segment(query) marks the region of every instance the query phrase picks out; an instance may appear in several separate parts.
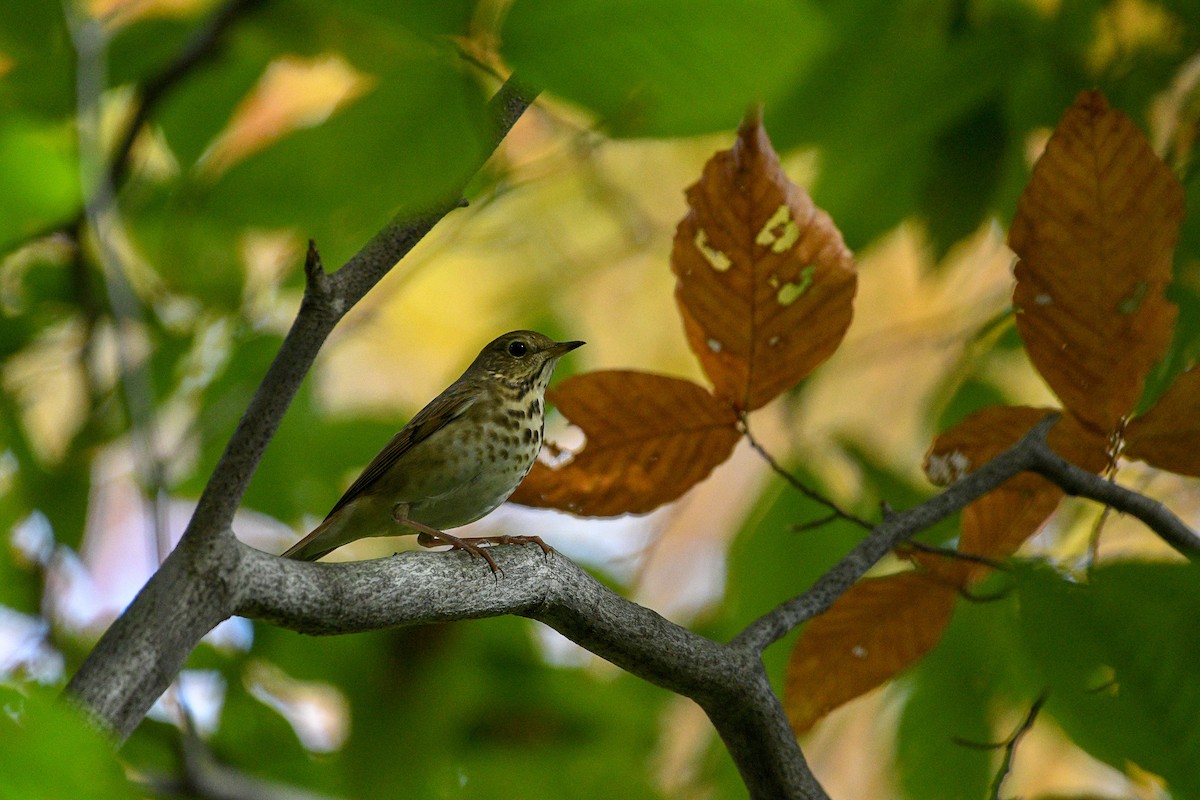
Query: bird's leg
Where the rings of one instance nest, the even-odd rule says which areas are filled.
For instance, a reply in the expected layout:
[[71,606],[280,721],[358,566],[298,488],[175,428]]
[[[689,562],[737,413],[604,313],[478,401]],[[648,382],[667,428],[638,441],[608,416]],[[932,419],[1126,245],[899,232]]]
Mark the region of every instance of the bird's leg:
[[398,504],[393,511],[393,518],[397,523],[418,531],[418,543],[425,547],[433,547],[441,545],[448,545],[453,549],[461,550],[482,558],[487,562],[493,574],[503,573],[492,556],[471,540],[460,538],[413,520],[406,515],[407,509],[406,504]]

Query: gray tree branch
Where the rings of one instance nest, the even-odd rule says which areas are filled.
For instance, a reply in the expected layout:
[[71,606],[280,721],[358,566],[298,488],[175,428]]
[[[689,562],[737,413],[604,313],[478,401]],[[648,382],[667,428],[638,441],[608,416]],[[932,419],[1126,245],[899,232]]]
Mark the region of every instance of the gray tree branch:
[[907,511],[890,514],[863,540],[805,592],[781,604],[752,623],[735,638],[733,644],[761,651],[799,625],[825,611],[875,564],[895,547],[973,502],[1020,472],[1031,471],[1041,475],[1069,494],[1095,500],[1138,518],[1182,555],[1191,560],[1200,560],[1200,537],[1162,504],[1071,464],[1051,449],[1045,438],[1060,416],[1052,413],[1040,422],[1012,447],[931,499]]
[[405,552],[389,558],[349,564],[306,563],[280,559],[241,544],[238,569],[231,582],[237,587],[232,612],[311,634],[332,634],[514,614],[541,621],[585,648],[637,676],[694,700],[705,710],[730,751],[754,798],[826,798],[810,772],[757,653],[709,640],[661,617],[655,612],[619,596],[569,560],[553,552],[548,558],[536,547],[506,546],[493,549],[505,572],[498,580],[480,561],[464,553]]

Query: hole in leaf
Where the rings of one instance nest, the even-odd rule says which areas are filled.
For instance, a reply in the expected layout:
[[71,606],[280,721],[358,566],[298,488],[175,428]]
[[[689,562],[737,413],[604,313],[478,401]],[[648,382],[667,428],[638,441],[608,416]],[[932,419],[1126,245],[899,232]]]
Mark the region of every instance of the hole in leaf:
[[780,305],[788,306],[795,302],[813,284],[814,266],[807,266],[801,272],[799,282],[787,282],[781,285],[777,291],[776,296]]
[[694,240],[694,244],[713,269],[719,272],[724,272],[730,269],[732,262],[728,256],[722,252],[710,246],[705,232],[702,228],[697,230]]
[[799,237],[799,228],[791,215],[790,210],[786,204],[781,204],[760,230],[755,239],[756,244],[770,248],[773,253],[782,253],[790,249],[795,243]]

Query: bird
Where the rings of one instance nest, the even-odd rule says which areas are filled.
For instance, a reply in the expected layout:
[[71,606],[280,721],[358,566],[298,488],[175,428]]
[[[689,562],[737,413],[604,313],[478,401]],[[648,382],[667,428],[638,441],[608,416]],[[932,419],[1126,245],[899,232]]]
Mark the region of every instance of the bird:
[[559,358],[585,343],[581,341],[558,342],[536,331],[518,330],[503,334],[487,344],[459,378],[424,407],[376,455],[316,528],[281,555],[286,558],[313,561],[352,541],[368,537],[418,534],[418,543],[427,547],[446,545],[484,559],[495,575],[499,566],[480,544],[534,543],[547,555],[551,550],[536,536],[500,536],[460,538],[445,531],[483,518],[506,500],[532,468],[542,443],[545,412],[544,394]]

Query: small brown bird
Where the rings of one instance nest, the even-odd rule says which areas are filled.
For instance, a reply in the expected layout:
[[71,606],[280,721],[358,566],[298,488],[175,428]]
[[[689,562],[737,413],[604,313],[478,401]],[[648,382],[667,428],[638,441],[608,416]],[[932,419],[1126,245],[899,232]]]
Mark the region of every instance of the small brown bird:
[[348,542],[367,537],[418,534],[418,543],[428,547],[446,544],[484,558],[495,573],[497,564],[477,543],[536,543],[547,553],[550,549],[536,536],[500,536],[463,539],[444,532],[482,518],[506,501],[531,468],[543,442],[544,393],[559,357],[585,343],[580,341],[556,342],[537,332],[521,330],[504,334],[487,345],[459,378],[411,419],[370,463],[338,501],[321,524],[282,555],[299,560],[316,560]]

